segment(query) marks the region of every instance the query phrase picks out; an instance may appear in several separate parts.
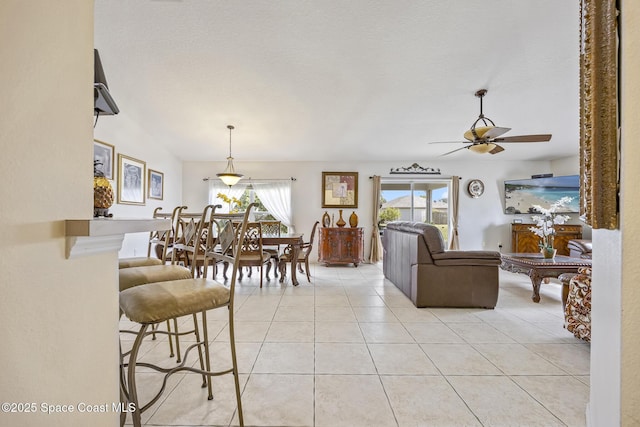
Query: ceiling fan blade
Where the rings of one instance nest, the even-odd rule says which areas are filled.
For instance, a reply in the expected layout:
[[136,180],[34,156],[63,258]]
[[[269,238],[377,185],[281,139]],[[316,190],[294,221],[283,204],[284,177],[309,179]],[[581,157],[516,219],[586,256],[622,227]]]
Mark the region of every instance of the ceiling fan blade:
[[511,128],[499,127],[493,127],[488,130],[482,136],[483,139],[490,139],[495,138],[511,130]]
[[453,143],[464,143],[468,144],[470,142],[468,141],[436,141],[434,142],[430,142],[427,144],[441,144],[448,143],[446,144]]
[[500,152],[504,151],[504,148],[499,145],[495,144],[494,144],[495,146],[489,153],[493,155],[494,154],[500,153]]
[[537,134],[535,135],[526,135],[514,136],[499,138],[494,139],[495,142],[505,142],[509,143],[518,142],[545,142],[550,140],[552,136],[551,134]]
[[466,149],[470,146],[466,146],[464,147],[458,148],[454,150],[450,151],[439,156],[440,157],[442,157],[453,153],[459,151],[463,149]]

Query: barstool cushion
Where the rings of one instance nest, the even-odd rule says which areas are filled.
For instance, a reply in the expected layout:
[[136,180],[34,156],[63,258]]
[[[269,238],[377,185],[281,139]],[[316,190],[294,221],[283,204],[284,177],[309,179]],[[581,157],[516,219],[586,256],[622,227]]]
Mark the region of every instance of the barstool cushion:
[[221,283],[206,278],[199,278],[152,283],[133,287],[120,292],[120,308],[130,320],[143,324],[156,323],[183,316],[223,306],[230,302],[230,290]]
[[125,268],[119,270],[119,287],[120,291],[144,284],[174,280],[188,279],[192,278],[191,271],[185,267],[177,265],[154,265],[146,266]]
[[123,258],[119,259],[119,269],[127,268],[144,266],[163,265],[164,263],[163,261],[157,258],[145,257],[133,257],[129,258]]

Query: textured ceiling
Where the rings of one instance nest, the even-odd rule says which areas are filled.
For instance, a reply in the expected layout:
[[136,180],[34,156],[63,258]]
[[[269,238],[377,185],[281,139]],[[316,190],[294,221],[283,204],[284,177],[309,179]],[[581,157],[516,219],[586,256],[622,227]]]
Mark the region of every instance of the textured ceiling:
[[121,111],[119,115],[100,118],[97,126],[118,127],[118,122],[131,121],[183,160],[223,161],[228,156],[228,123],[237,126],[233,134],[233,155],[237,161],[388,160],[431,159],[463,145],[427,143],[431,141],[458,141],[479,115],[479,101],[473,94],[480,88],[488,89],[483,112],[499,126],[513,128],[507,135],[553,133],[550,143],[504,144],[505,151],[492,157],[461,150],[446,159],[553,159],[577,154],[579,135],[578,57],[579,1],[563,0],[387,0],[242,1],[198,0],[95,0],[95,46],[100,52],[110,90]]

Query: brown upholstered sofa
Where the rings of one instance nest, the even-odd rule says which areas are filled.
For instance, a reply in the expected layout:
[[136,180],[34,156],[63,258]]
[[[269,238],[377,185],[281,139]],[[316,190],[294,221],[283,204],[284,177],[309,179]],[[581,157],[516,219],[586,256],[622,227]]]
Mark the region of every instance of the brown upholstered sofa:
[[423,223],[396,221],[388,224],[382,238],[384,252],[383,265],[384,275],[410,298],[416,307],[470,307],[495,308],[498,296],[498,269],[501,262],[500,253],[492,251],[446,251],[440,230],[435,226]]

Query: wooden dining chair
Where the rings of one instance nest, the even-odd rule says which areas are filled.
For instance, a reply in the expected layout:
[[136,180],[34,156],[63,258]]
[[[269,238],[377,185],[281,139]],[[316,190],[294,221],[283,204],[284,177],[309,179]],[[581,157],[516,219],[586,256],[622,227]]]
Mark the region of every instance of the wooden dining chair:
[[[272,245],[268,246],[263,246],[263,250],[270,255],[270,262],[267,268],[266,277],[269,278],[272,263],[273,265],[274,273],[274,277],[278,278],[278,264],[280,253],[280,245]],[[262,235],[277,236],[279,237],[281,234],[281,229],[282,225],[281,221],[275,220],[259,220],[262,228]]]
[[[240,267],[259,267],[260,277],[260,289],[263,285],[263,266],[271,261],[270,254],[265,252],[263,249],[262,240],[262,228],[260,222],[249,222],[246,227],[246,236],[243,240],[243,245],[239,250],[239,263]],[[241,274],[239,278],[243,278]]]
[[[309,241],[304,243],[298,250],[297,259],[298,271],[302,273],[302,265],[304,262],[305,270],[308,282],[310,282],[309,256],[313,248],[313,243],[315,234],[319,221],[316,221],[313,226],[310,236]],[[280,254],[278,265],[280,272],[282,278],[286,277],[286,264],[292,262],[293,249],[289,245],[281,256]]]

